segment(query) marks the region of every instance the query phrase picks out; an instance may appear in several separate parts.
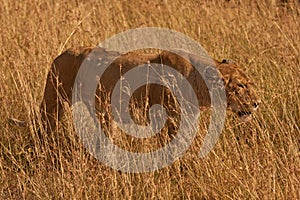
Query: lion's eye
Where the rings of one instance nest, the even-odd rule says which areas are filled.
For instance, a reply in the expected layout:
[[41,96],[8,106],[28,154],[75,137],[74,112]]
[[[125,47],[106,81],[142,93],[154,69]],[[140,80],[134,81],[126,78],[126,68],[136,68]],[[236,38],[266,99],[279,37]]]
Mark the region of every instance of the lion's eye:
[[243,88],[244,88],[246,87],[247,86],[241,83],[238,83],[237,86]]

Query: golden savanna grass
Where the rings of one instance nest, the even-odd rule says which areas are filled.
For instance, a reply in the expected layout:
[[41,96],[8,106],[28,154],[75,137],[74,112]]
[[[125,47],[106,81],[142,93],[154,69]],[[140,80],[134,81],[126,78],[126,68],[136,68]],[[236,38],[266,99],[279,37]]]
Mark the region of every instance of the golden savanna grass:
[[[0,6],[0,38],[1,42],[0,67],[0,199],[172,199],[300,199],[300,182],[300,127],[300,5],[299,1],[277,1],[273,0],[253,1],[216,1],[115,1],[12,1],[2,0]],[[38,107],[41,101],[47,73],[54,58],[69,47],[86,45],[93,46],[115,34],[129,29],[148,26],[163,27],[179,31],[196,40],[216,59],[230,58],[241,64],[243,69],[256,83],[262,102],[259,110],[251,121],[242,124],[232,113],[228,113],[222,134],[212,152],[203,159],[198,158],[198,152],[203,140],[207,120],[203,119],[199,122],[200,130],[186,155],[172,165],[161,170],[149,173],[135,174],[119,172],[103,165],[86,152],[73,129],[72,122],[67,115],[56,132],[50,133],[43,132],[42,142],[38,137],[37,132],[39,120]],[[12,116],[34,122],[27,128],[14,127],[8,124],[7,119]]]

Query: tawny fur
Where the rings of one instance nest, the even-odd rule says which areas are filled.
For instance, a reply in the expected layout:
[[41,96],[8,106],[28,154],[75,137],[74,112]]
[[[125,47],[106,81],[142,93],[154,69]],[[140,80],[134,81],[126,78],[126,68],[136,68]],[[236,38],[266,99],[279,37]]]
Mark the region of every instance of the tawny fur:
[[[189,61],[176,54],[166,51],[155,54],[137,53],[133,52],[122,55],[116,52],[108,52],[101,48],[84,47],[69,49],[57,57],[53,62],[50,70],[48,74],[42,102],[40,107],[41,117],[46,126],[48,131],[54,128],[56,123],[63,114],[63,101],[67,102],[71,105],[72,90],[77,73],[82,63],[92,51],[101,57],[113,56],[118,55],[119,57],[111,63],[101,78],[99,86],[96,92],[96,108],[98,112],[106,112],[110,109],[103,104],[115,85],[122,75],[131,69],[139,65],[150,63],[154,63],[166,65],[172,67],[182,74],[191,84],[198,98],[200,107],[209,107],[211,106],[209,93],[206,84],[197,71],[193,67],[191,63],[211,62],[197,57],[193,55],[188,55]],[[256,93],[252,82],[241,69],[238,65],[233,62],[224,61],[220,62],[215,60],[213,61],[220,73],[220,78],[224,81],[228,107],[230,109],[241,117],[250,116],[257,107],[260,101]],[[158,103],[167,106],[173,103],[176,111],[176,103],[169,90],[166,90],[161,86],[153,84],[149,86],[147,94],[144,87],[134,92],[134,99],[141,102],[145,99],[148,99],[149,106]],[[102,120],[109,122],[107,114]],[[172,109],[170,109],[168,114],[172,115]],[[146,106],[142,102],[139,106]]]

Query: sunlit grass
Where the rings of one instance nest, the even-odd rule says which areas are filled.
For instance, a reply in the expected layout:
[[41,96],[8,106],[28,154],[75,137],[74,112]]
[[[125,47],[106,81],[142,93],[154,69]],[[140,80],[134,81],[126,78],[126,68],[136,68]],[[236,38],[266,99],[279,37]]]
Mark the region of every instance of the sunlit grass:
[[[43,199],[94,198],[121,199],[189,199],[299,199],[300,162],[299,158],[300,130],[300,66],[300,4],[297,0],[284,3],[277,1],[151,1],[146,2],[128,1],[121,2],[113,0],[108,2],[98,1],[91,2],[65,1],[58,2],[42,1],[3,1],[0,6],[1,51],[0,56],[0,103],[1,107],[0,124],[0,199],[8,199]],[[201,131],[184,157],[168,167],[151,173],[133,174],[118,172],[100,163],[86,152],[73,129],[69,107],[65,118],[58,128],[58,134],[43,133],[42,140],[50,142],[44,144],[38,136],[38,124],[32,124],[27,128],[12,127],[6,122],[9,116],[30,121],[38,118],[38,109],[42,96],[47,73],[53,59],[68,47],[84,45],[94,46],[112,35],[128,29],[149,26],[155,26],[169,28],[182,32],[199,42],[215,59],[230,58],[240,63],[245,72],[255,81],[262,101],[261,107],[253,120],[247,123],[242,123],[232,114],[228,113],[226,124],[221,136],[213,151],[204,160],[197,157],[204,135]],[[205,130],[207,121],[203,118],[199,124],[201,130]]]

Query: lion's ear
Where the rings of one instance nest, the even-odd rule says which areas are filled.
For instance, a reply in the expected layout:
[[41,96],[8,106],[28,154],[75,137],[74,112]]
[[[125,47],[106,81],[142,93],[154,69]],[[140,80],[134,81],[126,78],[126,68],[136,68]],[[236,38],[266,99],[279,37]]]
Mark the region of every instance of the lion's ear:
[[233,60],[229,59],[223,59],[222,62],[224,64],[236,64]]

